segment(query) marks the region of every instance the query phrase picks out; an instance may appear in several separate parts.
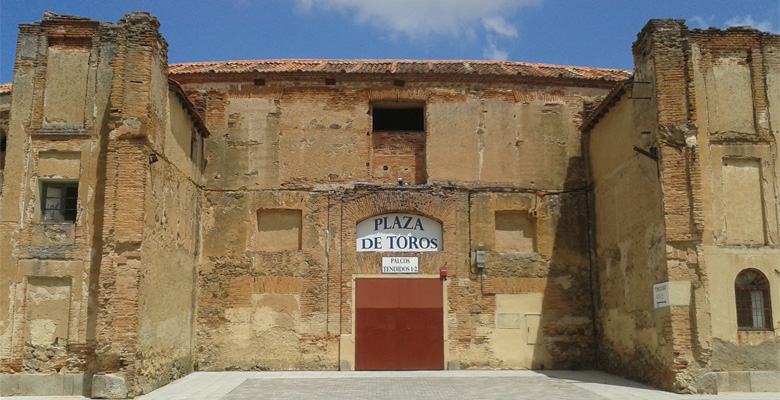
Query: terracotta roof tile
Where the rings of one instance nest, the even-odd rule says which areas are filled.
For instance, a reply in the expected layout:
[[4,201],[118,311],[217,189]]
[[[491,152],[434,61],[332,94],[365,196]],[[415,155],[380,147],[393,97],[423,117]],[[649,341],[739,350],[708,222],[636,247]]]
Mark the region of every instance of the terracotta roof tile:
[[[629,79],[632,75],[631,71],[616,69],[595,68],[516,62],[490,61],[455,61],[393,60],[293,60],[261,60],[237,61],[182,63],[169,65],[169,75],[173,77],[194,74],[261,73],[327,73],[366,74],[415,74],[488,76],[511,76],[549,78],[560,78],[590,80],[601,80],[617,82]],[[12,83],[0,84],[0,94],[11,93]]]
[[169,65],[170,76],[210,73],[275,73],[286,72],[319,73],[374,74],[425,74],[495,76],[516,76],[550,78],[562,78],[592,80],[621,81],[631,77],[631,71],[616,69],[594,68],[514,62],[490,61],[446,61],[402,60],[314,60],[293,59],[289,60],[261,60],[183,63]]

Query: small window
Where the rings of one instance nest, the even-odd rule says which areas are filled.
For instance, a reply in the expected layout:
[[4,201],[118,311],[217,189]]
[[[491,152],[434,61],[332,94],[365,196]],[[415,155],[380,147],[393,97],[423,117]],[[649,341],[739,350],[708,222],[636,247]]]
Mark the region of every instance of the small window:
[[769,283],[766,277],[762,272],[752,268],[741,271],[735,281],[735,290],[738,330],[747,331],[772,331],[771,301]]
[[42,188],[42,203],[41,207],[42,215],[42,222],[52,223],[69,222],[75,222],[76,220],[78,197],[78,184],[74,182],[72,183],[62,183],[44,182]]

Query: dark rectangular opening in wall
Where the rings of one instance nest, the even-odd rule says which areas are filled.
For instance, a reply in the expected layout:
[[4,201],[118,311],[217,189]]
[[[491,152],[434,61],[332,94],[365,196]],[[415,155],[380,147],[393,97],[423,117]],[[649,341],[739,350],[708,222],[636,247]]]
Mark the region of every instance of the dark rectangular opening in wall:
[[423,184],[427,183],[426,162],[425,112],[423,103],[385,103],[372,105],[372,163],[371,168],[372,182],[378,183],[408,185],[413,184]]
[[373,131],[424,131],[424,111],[423,107],[407,108],[395,108],[373,107]]

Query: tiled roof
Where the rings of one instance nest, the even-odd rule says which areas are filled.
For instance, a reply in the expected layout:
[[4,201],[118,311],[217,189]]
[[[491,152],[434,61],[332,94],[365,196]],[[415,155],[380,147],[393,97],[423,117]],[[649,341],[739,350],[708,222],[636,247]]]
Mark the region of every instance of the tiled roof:
[[169,86],[169,90],[172,90],[178,97],[190,117],[202,136],[206,137],[210,136],[210,133],[199,113],[197,111],[195,106],[189,97],[185,94],[184,90],[179,83],[174,80],[169,78],[168,80]]
[[173,64],[169,65],[169,72],[172,77],[191,74],[215,73],[219,74],[238,73],[322,73],[371,74],[419,74],[488,76],[514,76],[548,78],[562,78],[592,80],[621,81],[632,77],[631,71],[616,69],[593,68],[516,62],[490,61],[446,61],[400,60],[264,60],[242,61],[204,62]]
[[[264,73],[318,73],[377,74],[416,74],[461,75],[486,77],[513,76],[545,78],[563,78],[579,80],[597,80],[617,82],[627,80],[633,75],[629,70],[567,66],[547,64],[495,61],[461,61],[387,60],[293,60],[264,60],[182,63],[169,65],[169,75],[174,78],[193,74]],[[10,93],[12,83],[0,84],[0,94]]]

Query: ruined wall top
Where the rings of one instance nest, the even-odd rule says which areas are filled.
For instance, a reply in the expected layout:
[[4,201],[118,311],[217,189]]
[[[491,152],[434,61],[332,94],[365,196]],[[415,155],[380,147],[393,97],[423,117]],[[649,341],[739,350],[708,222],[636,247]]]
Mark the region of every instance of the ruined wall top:
[[706,29],[695,28],[691,30],[685,23],[686,19],[650,19],[647,23],[637,35],[637,39],[633,44],[633,50],[635,55],[647,39],[655,34],[663,32],[691,32],[697,34],[703,34],[709,36],[726,36],[734,34],[754,34],[758,36],[774,38],[780,38],[780,35],[770,32],[758,30],[750,26],[733,26],[725,29],[721,29],[716,27],[710,27]]

